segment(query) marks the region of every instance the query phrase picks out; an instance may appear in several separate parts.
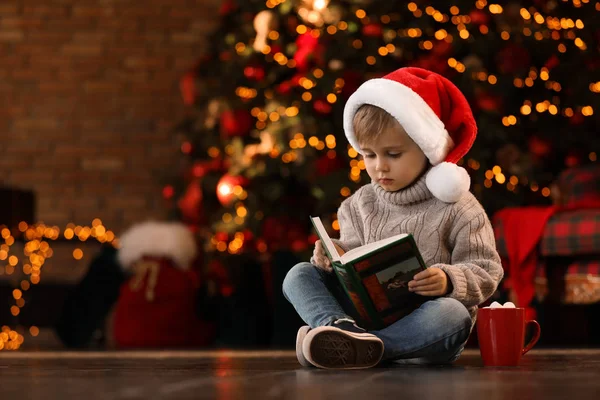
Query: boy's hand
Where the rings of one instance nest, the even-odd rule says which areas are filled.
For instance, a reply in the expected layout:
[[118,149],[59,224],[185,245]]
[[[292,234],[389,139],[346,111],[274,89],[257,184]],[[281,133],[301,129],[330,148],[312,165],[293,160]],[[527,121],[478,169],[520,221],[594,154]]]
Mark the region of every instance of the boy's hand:
[[313,261],[315,266],[327,272],[331,272],[332,270],[331,264],[326,252],[322,244],[321,240],[316,240],[313,252]]
[[[313,253],[313,260],[318,268],[319,268],[331,273],[332,269],[331,264],[321,240],[317,240],[315,243],[315,247]],[[344,250],[339,247],[338,245],[334,244],[340,256],[344,254]]]
[[409,290],[423,296],[442,296],[447,294],[449,289],[448,282],[448,277],[444,271],[435,267],[430,267],[416,274],[413,279],[408,284]]

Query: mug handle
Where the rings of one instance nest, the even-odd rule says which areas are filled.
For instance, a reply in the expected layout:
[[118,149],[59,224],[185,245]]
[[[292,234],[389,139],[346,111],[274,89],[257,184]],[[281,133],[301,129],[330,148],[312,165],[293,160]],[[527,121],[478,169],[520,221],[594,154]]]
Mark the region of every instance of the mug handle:
[[529,351],[530,351],[540,338],[541,330],[539,323],[535,320],[530,320],[526,322],[526,326],[533,323],[535,331],[534,336],[531,340],[522,351],[522,355],[524,355]]

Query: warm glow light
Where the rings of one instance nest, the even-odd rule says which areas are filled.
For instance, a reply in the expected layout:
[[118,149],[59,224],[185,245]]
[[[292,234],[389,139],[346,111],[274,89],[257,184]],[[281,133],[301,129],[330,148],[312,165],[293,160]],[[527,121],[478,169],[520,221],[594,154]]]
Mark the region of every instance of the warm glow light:
[[224,183],[220,185],[219,186],[218,190],[221,195],[225,196],[229,195],[232,191],[232,186],[228,184]]
[[78,248],[73,251],[73,255],[74,259],[79,260],[81,260],[83,257],[83,251],[80,249]]
[[324,10],[327,6],[328,4],[328,0],[314,0],[313,4],[313,8],[318,11],[320,11]]
[[594,112],[592,107],[590,106],[584,106],[581,111],[583,116],[592,116]]
[[301,35],[306,33],[308,30],[306,26],[301,24],[296,27],[296,32]]
[[498,4],[490,4],[489,9],[492,14],[501,14],[503,11],[503,7]]

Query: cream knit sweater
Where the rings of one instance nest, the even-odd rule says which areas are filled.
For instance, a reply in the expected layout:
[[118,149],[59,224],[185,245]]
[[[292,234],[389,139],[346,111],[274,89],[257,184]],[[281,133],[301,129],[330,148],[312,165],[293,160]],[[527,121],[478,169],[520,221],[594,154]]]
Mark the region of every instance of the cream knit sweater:
[[376,183],[367,184],[342,203],[338,211],[338,218],[340,226],[340,240],[333,240],[346,251],[356,247],[402,233],[412,233],[427,266],[439,268],[446,272],[452,285],[452,290],[447,296],[455,298],[467,307],[473,320],[475,320],[477,307],[492,295],[503,277],[503,270],[495,245],[493,230],[485,211],[475,197],[469,191],[456,203],[445,203],[434,197],[428,189],[423,176],[407,188],[394,192],[387,192]]

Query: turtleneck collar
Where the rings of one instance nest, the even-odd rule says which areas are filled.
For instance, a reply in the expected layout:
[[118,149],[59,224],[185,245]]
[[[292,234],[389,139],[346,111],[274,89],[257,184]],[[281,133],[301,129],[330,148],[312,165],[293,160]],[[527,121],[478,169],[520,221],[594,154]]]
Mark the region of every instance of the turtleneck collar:
[[427,171],[411,185],[405,188],[393,192],[387,191],[374,181],[371,184],[378,198],[388,203],[395,205],[407,205],[421,202],[430,199],[434,196],[427,187],[426,182]]

